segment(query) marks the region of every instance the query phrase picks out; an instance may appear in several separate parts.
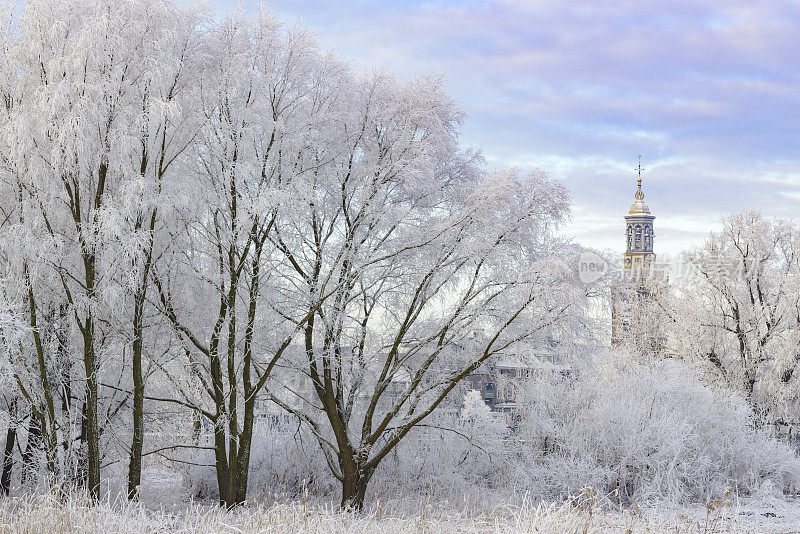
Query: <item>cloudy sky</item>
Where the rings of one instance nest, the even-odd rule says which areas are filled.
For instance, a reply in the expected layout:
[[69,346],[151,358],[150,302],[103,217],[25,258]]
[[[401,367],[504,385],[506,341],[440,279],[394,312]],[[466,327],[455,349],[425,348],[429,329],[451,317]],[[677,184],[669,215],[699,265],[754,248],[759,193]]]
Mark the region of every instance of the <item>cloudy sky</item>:
[[404,78],[442,72],[453,95],[468,115],[462,143],[482,149],[491,167],[541,168],[568,185],[574,200],[573,220],[566,231],[588,246],[624,249],[624,216],[634,196],[637,154],[643,154],[646,197],[656,219],[656,251],[671,254],[700,243],[725,214],[752,207],[780,217],[800,217],[800,2],[762,2],[633,1],[579,2],[549,0],[443,1],[407,0],[276,0],[266,4],[288,22],[300,22],[315,29],[323,45],[336,50],[358,69],[383,69]]

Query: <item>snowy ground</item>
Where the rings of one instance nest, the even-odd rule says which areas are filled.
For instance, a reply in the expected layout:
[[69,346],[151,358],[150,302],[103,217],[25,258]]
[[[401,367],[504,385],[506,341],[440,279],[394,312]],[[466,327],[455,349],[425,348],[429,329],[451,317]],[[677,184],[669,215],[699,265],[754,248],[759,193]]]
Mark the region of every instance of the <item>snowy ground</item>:
[[800,533],[800,502],[795,501],[791,502],[784,501],[767,504],[759,503],[752,503],[742,506],[736,514],[736,520],[743,532],[760,532],[769,533],[796,534]]
[[695,506],[688,509],[672,510],[652,510],[644,513],[652,525],[656,526],[667,520],[677,523],[684,520],[697,528],[687,532],[699,532],[785,534],[800,534],[800,502],[787,500],[770,499],[768,500],[746,500],[726,506]]
[[716,502],[709,505],[686,508],[655,507],[647,510],[612,510],[595,506],[591,495],[566,503],[551,504],[535,503],[523,507],[499,506],[484,512],[448,505],[425,503],[413,511],[399,515],[386,511],[392,507],[376,503],[363,514],[341,514],[324,505],[296,502],[267,504],[254,502],[232,512],[225,512],[210,504],[187,504],[177,475],[149,472],[145,477],[143,501],[142,505],[108,502],[93,507],[75,496],[38,495],[0,500],[0,533],[32,532],[52,534],[74,532],[92,534],[119,533],[254,533],[341,534],[470,533],[476,534],[534,532],[545,534],[584,533],[727,533],[800,534],[800,502],[772,497],[757,500]]

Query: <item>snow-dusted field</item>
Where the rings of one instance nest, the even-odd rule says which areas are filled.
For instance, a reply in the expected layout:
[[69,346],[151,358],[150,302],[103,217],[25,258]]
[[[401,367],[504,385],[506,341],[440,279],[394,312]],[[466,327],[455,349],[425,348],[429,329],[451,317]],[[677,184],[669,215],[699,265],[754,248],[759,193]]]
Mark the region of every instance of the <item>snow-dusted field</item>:
[[369,533],[384,534],[421,532],[436,533],[502,533],[533,532],[545,534],[589,533],[750,533],[779,534],[800,533],[800,503],[775,500],[770,502],[724,503],[687,510],[642,510],[606,511],[582,504],[581,500],[558,504],[534,504],[522,507],[501,506],[483,514],[442,506],[424,505],[414,514],[399,516],[386,513],[379,504],[360,514],[347,514],[334,511],[328,507],[300,502],[266,505],[252,503],[230,512],[208,505],[194,505],[178,511],[153,510],[141,505],[117,505],[107,502],[92,507],[82,498],[71,496],[40,495],[0,500],[0,533],[45,533],[52,534],[78,532],[90,534],[121,533],[300,533],[350,534]]

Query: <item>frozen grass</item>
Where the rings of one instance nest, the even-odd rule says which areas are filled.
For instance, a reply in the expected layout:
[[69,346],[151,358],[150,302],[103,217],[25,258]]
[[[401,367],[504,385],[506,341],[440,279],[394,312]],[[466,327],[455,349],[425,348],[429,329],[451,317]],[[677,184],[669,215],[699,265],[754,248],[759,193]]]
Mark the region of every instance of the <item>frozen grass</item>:
[[528,532],[562,534],[577,533],[584,534],[614,532],[633,533],[721,533],[754,531],[731,520],[736,514],[732,512],[731,503],[723,501],[713,503],[693,516],[668,512],[647,516],[638,511],[608,512],[601,510],[593,492],[589,489],[579,497],[559,504],[536,504],[519,507],[504,506],[479,514],[428,505],[423,507],[414,515],[396,517],[385,514],[382,507],[377,505],[362,514],[347,514],[334,511],[328,507],[309,505],[303,501],[265,506],[253,503],[232,511],[225,511],[216,507],[192,505],[177,513],[149,510],[137,504],[114,504],[107,502],[93,506],[82,496],[48,494],[0,500],[0,533],[41,533],[54,534],[78,532],[90,534],[123,533],[303,533],[348,534],[371,533],[380,534],[425,532],[446,534],[455,533],[515,533]]

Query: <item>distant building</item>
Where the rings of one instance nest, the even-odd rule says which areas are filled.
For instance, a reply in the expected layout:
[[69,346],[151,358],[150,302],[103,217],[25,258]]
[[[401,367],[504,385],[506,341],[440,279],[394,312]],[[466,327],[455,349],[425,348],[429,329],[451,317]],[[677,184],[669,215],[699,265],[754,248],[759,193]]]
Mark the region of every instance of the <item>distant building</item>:
[[517,388],[520,383],[531,379],[538,373],[547,372],[567,376],[571,373],[571,368],[564,363],[559,354],[549,351],[537,351],[524,359],[510,356],[501,356],[485,365],[481,372],[473,373],[466,378],[466,382],[469,389],[480,391],[484,401],[492,411],[513,415],[517,413]]
[[644,299],[648,298],[648,292],[644,284],[645,279],[651,271],[652,266],[655,262],[653,222],[655,218],[651,213],[648,205],[644,203],[644,193],[642,187],[641,164],[638,168],[638,186],[634,196],[635,200],[625,218],[627,246],[623,261],[623,277],[612,288],[612,344],[617,344],[628,335],[638,322],[641,305]]

